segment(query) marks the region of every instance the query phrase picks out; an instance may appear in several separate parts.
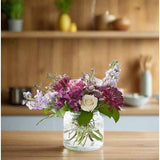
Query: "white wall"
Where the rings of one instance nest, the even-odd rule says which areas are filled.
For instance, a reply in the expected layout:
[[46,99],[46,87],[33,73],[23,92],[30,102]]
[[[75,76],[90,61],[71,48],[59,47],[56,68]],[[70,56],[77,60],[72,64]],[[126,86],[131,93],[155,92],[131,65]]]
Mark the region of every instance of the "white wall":
[[[43,122],[37,126],[36,127],[36,123],[41,119],[45,117],[43,116],[2,116],[1,123],[1,129],[4,130],[62,130],[63,128],[63,119],[59,118],[55,118],[49,119],[44,122]],[[159,127],[158,125],[159,121],[159,116],[121,116],[119,121],[115,124],[113,120],[114,119],[110,119],[107,117],[104,118],[105,122],[105,130],[108,131],[141,131],[145,130],[152,131],[158,131]]]

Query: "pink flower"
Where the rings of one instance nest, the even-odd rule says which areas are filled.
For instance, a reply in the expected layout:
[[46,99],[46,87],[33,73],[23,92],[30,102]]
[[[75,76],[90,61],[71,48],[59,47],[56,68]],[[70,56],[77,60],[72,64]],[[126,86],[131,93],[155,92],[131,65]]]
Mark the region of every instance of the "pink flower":
[[70,79],[71,78],[67,76],[65,77],[64,77],[60,80],[56,82],[53,86],[53,89],[58,92],[62,89],[66,89],[68,83]]
[[73,89],[84,88],[85,84],[84,84],[83,80],[79,79],[72,79],[74,80],[70,80],[67,86],[69,89]]

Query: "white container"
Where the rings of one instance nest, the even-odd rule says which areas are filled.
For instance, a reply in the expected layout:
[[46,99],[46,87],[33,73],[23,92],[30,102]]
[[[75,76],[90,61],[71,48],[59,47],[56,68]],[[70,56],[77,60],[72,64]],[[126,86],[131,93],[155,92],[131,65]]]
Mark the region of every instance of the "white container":
[[141,90],[141,95],[148,96],[146,97],[151,97],[152,95],[152,76],[150,71],[149,70],[145,70],[147,71],[142,72],[141,79],[141,88],[140,92]]
[[137,106],[141,106],[145,104],[149,101],[150,97],[148,97],[136,94],[136,93],[132,94],[125,94],[124,97],[124,104],[131,106],[135,106],[133,107]]
[[11,31],[17,32],[21,32],[22,31],[22,27],[23,21],[22,19],[9,19],[8,22],[8,29]]

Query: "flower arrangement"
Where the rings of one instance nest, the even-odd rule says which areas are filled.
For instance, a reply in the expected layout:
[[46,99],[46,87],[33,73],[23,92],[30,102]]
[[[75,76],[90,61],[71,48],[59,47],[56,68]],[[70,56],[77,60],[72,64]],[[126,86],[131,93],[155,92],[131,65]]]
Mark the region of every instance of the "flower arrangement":
[[[37,124],[46,119],[53,117],[53,116],[58,117],[64,117],[65,113],[69,111],[73,113],[78,113],[78,116],[76,118],[76,124],[78,127],[85,126],[89,125],[93,117],[94,112],[98,111],[104,115],[108,116],[109,118],[113,118],[116,123],[119,119],[119,111],[123,105],[123,96],[121,92],[117,87],[117,82],[119,79],[120,69],[120,65],[117,61],[113,61],[110,65],[110,69],[106,71],[106,76],[102,80],[95,77],[95,69],[92,69],[91,73],[82,73],[82,77],[78,79],[70,79],[70,77],[66,75],[55,75],[54,78],[51,74],[47,74],[53,82],[48,86],[41,90],[37,90],[37,93],[33,98],[31,92],[24,92],[25,104],[32,110],[43,110],[45,114],[51,113],[48,116],[38,122]],[[95,138],[102,141],[102,139],[97,136],[97,138],[94,133],[89,132],[89,136],[94,136],[91,138]],[[83,140],[85,136],[81,137],[82,135],[78,138]],[[99,133],[96,129],[96,133],[101,136],[100,131]],[[82,133],[84,135],[87,133]],[[83,127],[82,131],[85,128]],[[76,133],[77,136],[77,130]],[[86,128],[85,131],[86,132]]]
[[[117,61],[113,61],[110,65],[111,68],[106,72],[106,76],[103,80],[97,79],[99,78],[94,77],[95,71],[96,70],[92,69],[92,73],[88,74],[89,73],[83,73],[82,77],[78,79],[71,80],[69,76],[65,75],[62,76],[57,74],[54,78],[50,73],[48,75],[54,83],[46,87],[46,91],[37,90],[37,94],[33,98],[31,92],[24,92],[24,96],[25,100],[24,102],[30,110],[44,110],[44,114],[48,114],[51,110],[51,114],[47,117],[50,118],[53,116],[59,117],[63,117],[66,111],[77,112],[81,113],[77,119],[79,125],[84,125],[88,123],[92,118],[93,112],[97,110],[110,118],[112,117],[116,123],[119,119],[119,111],[123,105],[123,96],[121,92],[117,87],[117,82],[119,79],[120,69],[120,65]],[[86,114],[89,118],[87,119],[83,118]]]

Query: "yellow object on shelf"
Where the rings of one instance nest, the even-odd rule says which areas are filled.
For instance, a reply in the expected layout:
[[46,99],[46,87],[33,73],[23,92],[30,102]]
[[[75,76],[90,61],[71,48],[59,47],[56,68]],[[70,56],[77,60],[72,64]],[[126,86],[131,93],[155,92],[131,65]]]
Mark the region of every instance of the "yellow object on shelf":
[[70,31],[73,32],[77,32],[77,27],[76,23],[71,23],[70,27]]
[[66,32],[70,30],[71,23],[71,19],[69,15],[67,14],[61,14],[59,18],[59,28],[61,31]]

